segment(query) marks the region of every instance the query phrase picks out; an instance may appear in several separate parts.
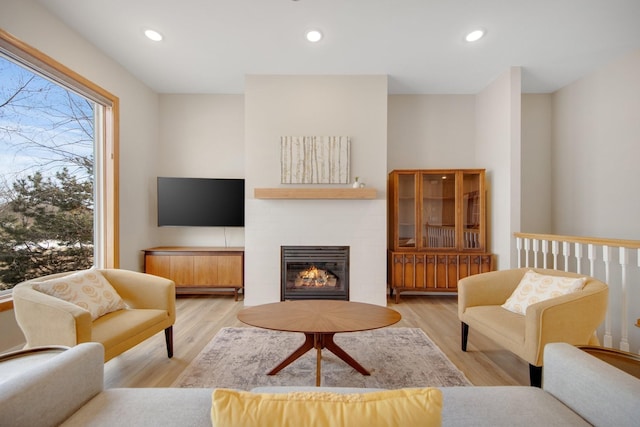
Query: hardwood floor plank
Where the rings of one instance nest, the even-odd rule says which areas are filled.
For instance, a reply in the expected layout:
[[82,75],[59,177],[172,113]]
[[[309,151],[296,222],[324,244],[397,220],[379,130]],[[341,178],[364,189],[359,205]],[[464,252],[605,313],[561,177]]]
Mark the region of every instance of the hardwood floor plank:
[[[164,334],[158,334],[110,361],[105,364],[105,387],[169,387],[222,327],[247,327],[235,317],[239,311],[244,308],[242,301],[235,302],[233,296],[180,296],[177,300],[177,318],[174,328],[174,358],[167,358]],[[388,302],[388,307],[397,310],[403,317],[401,321],[392,327],[404,327],[421,328],[439,347],[445,354],[467,377],[475,385],[529,385],[528,364],[471,329],[467,353],[460,350],[460,323],[457,317],[457,295],[438,296],[434,295],[403,295],[400,304],[395,304],[391,298]]]

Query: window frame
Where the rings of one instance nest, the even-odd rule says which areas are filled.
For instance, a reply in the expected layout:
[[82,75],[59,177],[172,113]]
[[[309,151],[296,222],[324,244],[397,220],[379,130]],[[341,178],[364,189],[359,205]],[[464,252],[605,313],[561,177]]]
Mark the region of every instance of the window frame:
[[[100,246],[95,252],[94,264],[100,268],[119,268],[119,98],[92,82],[35,48],[23,42],[0,28],[0,51],[18,63],[95,102],[101,106],[102,115],[96,117],[96,123],[100,123],[97,137],[100,146],[96,148],[94,159],[96,170],[101,171],[98,181],[102,184],[95,197],[96,214],[98,219],[95,223],[94,235],[99,237],[98,241]],[[13,303],[11,290],[0,293],[0,311],[12,309]]]

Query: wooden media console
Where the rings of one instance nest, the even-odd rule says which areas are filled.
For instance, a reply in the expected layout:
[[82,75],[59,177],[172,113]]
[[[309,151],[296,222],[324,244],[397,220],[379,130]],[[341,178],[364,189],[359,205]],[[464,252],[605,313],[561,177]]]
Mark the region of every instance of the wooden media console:
[[233,294],[237,302],[238,298],[238,291],[244,287],[244,248],[240,247],[156,247],[143,250],[144,254],[144,272],[170,279],[176,283],[176,294]]

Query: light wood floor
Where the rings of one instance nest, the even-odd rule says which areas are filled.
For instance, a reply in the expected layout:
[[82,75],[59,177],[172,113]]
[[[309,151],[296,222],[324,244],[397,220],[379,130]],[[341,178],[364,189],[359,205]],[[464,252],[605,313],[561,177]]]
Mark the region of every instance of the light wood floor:
[[[173,359],[167,359],[164,334],[160,333],[105,364],[105,386],[109,388],[118,387],[169,387],[222,327],[246,327],[235,316],[243,307],[242,301],[236,302],[230,296],[198,296],[188,297],[180,296],[177,301],[177,318],[174,328],[174,355]],[[403,295],[399,305],[390,300],[387,306],[401,313],[403,319],[393,327],[420,327],[440,348],[474,385],[529,385],[528,364],[472,330],[470,332],[467,353],[460,351],[460,323],[457,318],[457,296]]]

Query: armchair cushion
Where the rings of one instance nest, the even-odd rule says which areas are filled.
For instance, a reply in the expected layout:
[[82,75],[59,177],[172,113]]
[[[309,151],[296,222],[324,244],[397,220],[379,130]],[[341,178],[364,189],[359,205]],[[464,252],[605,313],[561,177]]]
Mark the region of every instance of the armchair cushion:
[[528,270],[524,275],[515,290],[502,306],[504,308],[515,313],[524,315],[528,306],[533,304],[580,290],[583,288],[586,281],[585,277],[575,277],[555,276],[540,274],[532,270]]
[[33,288],[38,291],[72,303],[88,311],[91,315],[92,321],[106,314],[119,310],[124,309],[126,306],[123,300],[113,287],[98,270],[91,269],[78,272],[62,277],[34,283]]

